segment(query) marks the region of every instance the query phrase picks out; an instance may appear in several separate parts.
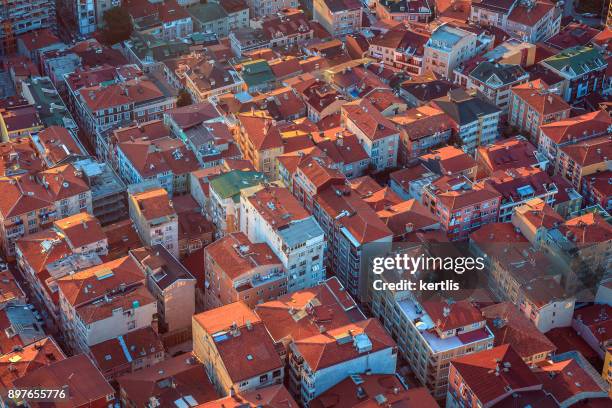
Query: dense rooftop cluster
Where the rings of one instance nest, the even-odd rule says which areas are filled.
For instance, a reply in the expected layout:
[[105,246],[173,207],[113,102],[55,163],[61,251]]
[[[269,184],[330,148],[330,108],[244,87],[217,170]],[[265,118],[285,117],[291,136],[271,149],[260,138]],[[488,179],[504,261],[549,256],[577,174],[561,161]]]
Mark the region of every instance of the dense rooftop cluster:
[[[578,14],[573,1],[539,0],[98,0],[3,0],[0,13],[0,407],[259,408],[610,407],[612,402],[612,15]],[[419,266],[410,271],[396,267],[374,272],[376,258],[404,259],[480,259],[483,268],[464,272]],[[33,397],[40,390],[58,390],[54,398]],[[115,19],[129,21],[118,34]]]

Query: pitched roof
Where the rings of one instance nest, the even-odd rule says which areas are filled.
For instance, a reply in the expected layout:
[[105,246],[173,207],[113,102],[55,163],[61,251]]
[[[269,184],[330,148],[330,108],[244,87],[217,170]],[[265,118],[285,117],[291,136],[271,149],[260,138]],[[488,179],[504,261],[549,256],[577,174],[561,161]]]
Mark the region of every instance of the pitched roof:
[[512,88],[512,92],[530,106],[541,115],[548,115],[570,109],[570,106],[565,102],[561,96],[553,92],[548,92],[549,86],[541,79],[537,79],[526,83],[517,85]]
[[521,390],[536,387],[541,383],[510,345],[506,344],[454,359],[451,363],[463,379],[478,400],[484,406],[502,397]]
[[[80,354],[75,356],[64,359],[42,367],[29,373],[23,377],[14,382],[15,387],[26,389],[63,389],[65,386],[69,390],[67,399],[62,402],[68,406],[80,407],[102,399],[106,404],[108,396],[114,395],[114,390],[104,378],[100,372],[95,366],[88,356]],[[44,406],[44,403],[37,403],[33,406],[39,407]]]
[[395,343],[377,319],[372,318],[353,323],[305,338],[294,342],[294,348],[304,359],[311,371],[316,371],[342,363],[357,358],[364,353],[374,353],[389,348],[395,347]]
[[487,326],[493,333],[495,337],[495,346],[510,344],[515,351],[524,359],[529,359],[533,357],[544,353],[548,354],[556,351],[556,346],[542,333],[538,330],[535,326],[522,312],[518,310],[517,306],[509,302],[503,302],[486,306],[481,309],[483,315],[487,320]]
[[137,406],[145,406],[150,403],[151,397],[155,397],[160,407],[178,406],[181,402],[185,406],[194,406],[193,404],[200,404],[217,398],[217,394],[206,373],[204,366],[195,359],[191,353],[183,353],[149,367],[146,367],[120,377],[117,380],[122,391],[126,394],[127,398]]
[[475,122],[483,115],[490,115],[501,111],[498,107],[482,98],[468,95],[463,88],[449,91],[448,95],[434,100],[434,104],[442,110],[454,120],[458,125],[464,125]]
[[342,106],[343,115],[365,134],[370,140],[374,141],[399,134],[395,124],[381,114],[367,98],[348,103]]
[[289,392],[282,384],[279,385],[274,385],[247,392],[236,392],[233,396],[229,396],[205,403],[197,406],[197,408],[287,408],[299,407]]
[[561,144],[576,140],[581,140],[594,134],[601,135],[607,133],[612,125],[612,119],[607,112],[600,110],[551,123],[545,124],[540,127],[542,133],[548,137],[557,144]]
[[327,280],[323,283],[309,288],[281,296],[275,300],[256,305],[255,312],[265,325],[270,335],[275,342],[290,339],[294,341],[303,339],[320,333],[322,327],[329,330],[343,326],[352,322],[364,320],[364,316],[353,299],[344,289],[336,277]]
[[612,160],[612,136],[603,136],[598,138],[586,140],[578,143],[561,147],[561,150],[566,154],[578,165],[584,167],[599,163],[610,163]]

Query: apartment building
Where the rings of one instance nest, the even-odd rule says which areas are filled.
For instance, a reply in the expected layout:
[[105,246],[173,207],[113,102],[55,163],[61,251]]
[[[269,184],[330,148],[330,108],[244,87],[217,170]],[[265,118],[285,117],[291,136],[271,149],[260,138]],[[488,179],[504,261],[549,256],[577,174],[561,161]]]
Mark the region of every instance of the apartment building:
[[547,204],[552,205],[555,201],[555,197],[559,193],[559,189],[552,178],[544,171],[538,168],[529,168],[521,167],[492,173],[489,178],[484,182],[500,194],[501,198],[498,220],[500,222],[510,222],[513,214],[516,208],[525,204],[532,199],[539,198]]
[[532,141],[537,142],[540,126],[568,118],[570,114],[570,106],[552,89],[544,82],[540,78],[533,81],[515,86],[510,90],[510,95],[508,107],[508,119],[510,124],[516,127],[522,132],[526,132]]
[[471,95],[461,88],[451,91],[445,96],[434,100],[433,105],[440,109],[450,116],[455,124],[456,133],[463,148],[468,153],[473,154],[478,146],[491,144],[496,140],[499,134],[498,130],[501,113],[501,109],[484,98]]
[[252,17],[264,17],[272,15],[277,13],[283,10],[292,8],[294,9],[299,7],[299,2],[296,0],[284,0],[280,1],[264,0],[246,0]]
[[546,40],[559,32],[562,12],[556,4],[543,0],[533,0],[527,1],[511,0],[500,2],[492,0],[480,0],[472,3],[469,17],[469,21],[485,26],[491,25],[500,28],[514,37],[530,43],[535,43]]
[[571,322],[574,308],[575,298],[567,294],[561,284],[562,273],[547,255],[530,246],[529,242],[521,235],[514,231],[514,226],[507,224],[492,224],[475,232],[470,235],[470,244],[478,254],[486,254],[488,267],[490,271],[489,280],[489,286],[498,299],[512,302],[543,333],[557,327],[567,327]]
[[54,222],[51,228],[20,238],[15,245],[15,253],[17,265],[32,288],[35,296],[45,307],[48,314],[55,323],[59,323],[59,314],[57,294],[57,280],[68,274],[103,263],[101,257],[108,255],[108,238],[102,229],[98,220],[86,212],[82,212]]
[[447,142],[450,140],[454,127],[454,123],[450,117],[440,109],[430,105],[426,105],[410,109],[404,112],[388,118],[393,122],[400,126],[403,130],[400,134],[400,144],[398,154],[398,163],[403,164],[407,164],[414,159],[426,153],[431,149]]
[[398,1],[392,0],[377,0],[375,3],[376,14],[379,19],[393,20],[401,22],[416,22],[427,23],[432,16],[433,13],[427,0],[416,0],[418,1],[402,0]]
[[551,229],[564,222],[564,218],[555,211],[550,205],[545,203],[541,198],[535,198],[525,203],[521,206],[517,207],[511,218],[512,225],[519,230],[523,237],[527,239],[531,245],[538,248],[543,244],[549,229]]
[[290,389],[301,403],[307,406],[311,400],[319,396],[342,380],[348,373],[363,374],[391,374],[395,372],[397,359],[397,349],[396,344],[377,319],[371,318],[317,334],[313,336],[292,342],[289,347],[288,360],[289,369]]
[[335,276],[318,285],[282,296],[275,300],[256,305],[255,313],[262,321],[287,367],[289,391],[307,407],[310,401],[336,385],[351,373],[358,375],[394,372],[397,356],[395,344],[376,319],[366,319],[351,296],[346,291]]
[[540,127],[540,133],[538,141],[538,150],[547,157],[551,163],[557,163],[562,146],[563,147],[610,134],[610,126],[612,126],[612,118],[606,111],[596,111],[546,124]]
[[384,116],[376,108],[366,97],[359,100],[345,104],[341,109],[341,122],[347,129],[356,135],[370,159],[375,171],[380,171],[397,166],[397,161],[400,133],[394,123]]
[[590,94],[599,92],[603,89],[606,82],[606,71],[608,64],[602,52],[598,49],[591,46],[574,46],[566,49],[557,54],[547,58],[540,62],[543,67],[548,69],[561,77],[565,80],[561,88],[561,96],[569,103],[579,100]]
[[130,217],[143,243],[148,246],[153,246],[157,244],[162,244],[174,257],[178,256],[178,217],[166,190],[156,187],[146,188],[148,187],[141,188],[137,185],[130,188],[128,199]]
[[447,398],[447,406],[452,408],[461,407],[490,407],[506,399],[511,399],[513,395],[529,396],[536,393],[534,400],[545,399],[541,383],[510,345],[506,344],[479,353],[460,357],[450,363],[449,388]]
[[264,175],[260,172],[239,170],[233,170],[212,179],[209,183],[210,211],[210,217],[216,227],[217,237],[223,236],[240,230],[240,191],[261,184],[265,181]]
[[611,136],[608,135],[564,146],[560,148],[555,170],[556,174],[559,174],[572,184],[577,191],[582,191],[585,179],[592,175],[612,169],[612,143]]
[[346,178],[336,167],[332,160],[325,156],[308,155],[301,160],[297,166],[293,174],[292,185],[290,189],[306,210],[312,213],[314,197],[323,190],[333,185],[340,185],[345,183]]
[[253,390],[276,384],[282,384],[285,376],[285,367],[261,319],[245,304],[241,302],[236,302],[218,308],[194,315],[192,324],[194,344],[193,353],[198,360],[202,362],[210,380],[219,394],[226,396],[241,392]]
[[424,47],[429,38],[429,33],[425,31],[415,28],[410,30],[404,29],[395,29],[380,33],[370,39],[369,41],[368,55],[394,67],[403,69],[408,72],[414,75],[423,75],[423,69]]
[[463,176],[474,181],[477,177],[478,166],[476,161],[468,154],[456,147],[452,146],[444,146],[432,150],[427,153],[420,156],[418,161],[431,171],[441,176],[448,176],[459,177]]
[[599,205],[605,210],[609,212],[612,210],[612,191],[609,187],[610,183],[609,181],[612,176],[612,170],[608,170],[599,173],[593,174],[583,180],[582,186],[580,193],[584,198],[585,203],[587,206],[594,205]]
[[495,337],[495,347],[509,344],[527,365],[531,366],[543,363],[550,359],[557,349],[548,337],[538,330],[534,324],[521,312],[517,306],[510,302],[503,302],[494,304],[480,308],[487,321],[487,325]]
[[510,100],[511,88],[520,84],[525,83],[529,80],[529,74],[519,65],[493,63],[488,61],[482,61],[474,69],[469,72],[466,85],[466,89],[473,89],[478,91],[490,101],[504,112],[508,111]]
[[235,137],[245,160],[249,160],[253,165],[254,169],[261,172],[272,181],[275,177],[277,172],[276,165],[276,158],[284,152],[284,147],[282,135],[278,124],[264,111],[254,111],[254,112],[239,114],[237,118],[239,125]]
[[102,157],[108,157],[107,135],[110,130],[129,124],[135,121],[142,123],[162,118],[164,110],[171,109],[175,106],[176,96],[164,93],[152,80],[135,78],[124,82],[107,84],[100,84],[78,89],[74,102],[79,123],[90,139],[91,143],[96,147],[96,152]]
[[141,370],[164,361],[165,355],[164,346],[158,334],[150,327],[146,327],[97,344],[90,347],[90,354],[93,360],[108,381],[114,381],[120,376]]
[[189,174],[199,168],[198,160],[195,155],[182,141],[168,137],[151,140],[147,136],[134,140],[128,140],[117,144],[116,149],[117,164],[119,176],[128,184],[135,184],[152,181],[156,182],[167,191],[170,196],[183,194],[188,191],[188,184]]
[[282,263],[288,274],[287,293],[313,286],[325,277],[324,257],[325,247],[324,233],[314,217],[307,212],[289,190],[273,185],[264,185],[241,191],[240,204],[240,230],[254,243],[266,242]]
[[201,59],[199,62],[191,66],[185,75],[185,85],[195,102],[205,102],[214,97],[227,93],[236,93],[241,92],[244,84],[242,80],[235,71],[226,69],[220,63],[213,60]]
[[71,164],[68,164],[42,171],[34,175],[24,175],[17,177],[5,179],[0,182],[0,194],[3,198],[0,202],[0,234],[4,255],[11,258],[15,256],[15,241],[21,237],[32,234],[50,227],[53,221],[84,211],[92,213],[92,197],[90,188],[79,171]]
[[360,29],[362,25],[362,4],[356,0],[313,0],[313,19],[319,23],[334,37],[349,34]]
[[329,247],[326,260],[329,269],[334,271],[336,276],[351,296],[367,302],[369,290],[366,269],[366,261],[374,253],[391,247],[393,234],[372,208],[361,197],[357,192],[351,191],[351,187],[344,185],[334,185],[320,192],[314,197],[313,212],[314,217],[323,228]]
[[424,62],[423,67],[425,71],[431,71],[441,76],[452,80],[453,72],[456,67],[463,62],[475,56],[481,50],[478,35],[469,31],[447,24],[443,24],[434,30],[424,47]]
[[286,293],[287,287],[287,275],[280,260],[279,260],[267,243],[252,243],[243,232],[234,232],[212,243],[204,249],[204,270],[207,286],[204,298],[204,306],[207,311],[221,306],[240,301],[252,308],[259,304],[276,298]]
[[159,332],[163,337],[166,344],[179,344],[189,340],[191,335],[191,317],[195,311],[195,292],[196,280],[186,268],[161,244],[157,244],[150,247],[144,247],[130,251],[130,256],[136,261],[146,277],[146,286],[157,301],[158,325]]
[[443,176],[425,187],[422,194],[422,202],[440,221],[440,226],[446,233],[450,240],[465,240],[470,232],[477,229],[486,224],[495,222],[498,218],[502,195],[483,182],[474,183],[463,177]]
[[488,175],[500,170],[503,171],[519,168],[538,168],[542,170],[546,170],[548,166],[548,160],[536,149],[537,148],[521,135],[499,141],[490,145],[478,147],[476,151],[476,161],[479,167]]
[[[467,300],[453,302],[435,298],[423,302],[419,301],[411,291],[396,291],[383,290],[373,291],[372,310],[374,314],[393,337],[398,339],[398,350],[402,358],[410,363],[412,370],[419,381],[430,390],[435,399],[444,399],[448,388],[449,364],[456,357],[475,353],[493,347],[494,336],[486,326],[486,321],[479,310]],[[396,281],[394,277],[381,275],[384,281]]]
[[76,351],[87,353],[91,346],[141,328],[150,326],[157,309],[157,303],[145,285],[145,276],[134,260],[129,257],[124,257],[116,260],[104,263],[63,277],[57,280],[61,326],[69,345]]
[[38,1],[33,3],[27,0],[9,0],[0,4],[0,22],[2,29],[0,32],[0,55],[9,55],[17,52],[17,37],[28,32],[45,28],[56,29],[56,12],[55,1],[47,0]]

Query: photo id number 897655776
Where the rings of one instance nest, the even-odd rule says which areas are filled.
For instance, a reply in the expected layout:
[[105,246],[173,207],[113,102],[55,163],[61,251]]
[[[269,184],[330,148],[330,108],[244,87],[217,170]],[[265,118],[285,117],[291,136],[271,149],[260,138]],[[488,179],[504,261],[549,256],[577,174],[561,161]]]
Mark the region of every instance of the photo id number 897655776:
[[8,392],[8,398],[15,400],[31,400],[46,401],[63,400],[68,398],[68,394],[66,389],[10,389]]

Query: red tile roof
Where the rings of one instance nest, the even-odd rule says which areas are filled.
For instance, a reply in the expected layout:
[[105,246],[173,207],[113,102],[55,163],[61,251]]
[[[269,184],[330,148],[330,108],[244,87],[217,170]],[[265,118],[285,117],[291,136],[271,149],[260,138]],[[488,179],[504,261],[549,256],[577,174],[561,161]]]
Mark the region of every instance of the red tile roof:
[[150,327],[145,327],[128,333],[117,338],[111,339],[91,346],[90,350],[95,363],[104,375],[112,374],[114,371],[125,370],[131,371],[132,360],[136,360],[160,353],[164,354],[164,347],[162,342],[155,331]]
[[[342,363],[357,358],[363,353],[374,353],[386,349],[396,347],[395,343],[385,330],[380,322],[376,319],[371,318],[330,330],[310,337],[295,341],[294,345],[296,352],[303,357],[310,370],[316,371]],[[354,343],[357,341],[354,337],[366,335],[372,345],[370,350],[361,352],[361,354]]]
[[435,324],[437,329],[443,332],[457,329],[477,323],[482,322],[484,319],[480,311],[468,300],[449,302],[438,299],[433,299],[422,302],[423,309],[425,310]]
[[546,124],[541,126],[541,132],[557,144],[561,144],[569,142],[575,139],[581,140],[594,134],[606,134],[612,123],[612,119],[609,113],[602,111],[595,111],[578,116],[563,120]]
[[145,281],[145,276],[136,263],[131,257],[125,257],[116,260],[101,264],[61,278],[57,281],[59,289],[68,303],[75,307],[84,305],[96,299],[104,296],[107,292],[119,288],[122,284],[128,287]]
[[10,176],[21,173],[36,173],[43,170],[43,161],[40,159],[32,141],[28,136],[23,138],[13,139],[7,142],[0,143],[0,175],[5,176]]
[[567,111],[571,108],[563,99],[562,97],[555,93],[547,92],[550,86],[540,79],[514,86],[511,91],[513,93],[530,106],[541,115],[548,115],[559,112]]
[[323,211],[331,217],[339,227],[344,227],[356,241],[362,244],[368,243],[380,240],[391,239],[393,233],[378,216],[376,212],[367,202],[354,192],[347,186],[333,186],[316,195],[315,200]]
[[162,188],[155,189],[135,194],[134,193],[133,198],[145,219],[150,221],[162,217],[170,217],[176,215],[176,211],[173,207],[166,190]]
[[488,173],[500,170],[507,170],[513,168],[534,166],[538,164],[538,160],[536,156],[537,150],[528,140],[518,136],[497,142],[487,146],[479,146],[477,149],[477,155],[482,161],[486,165]]
[[9,389],[14,387],[13,383],[27,374],[52,363],[66,358],[66,356],[55,342],[52,337],[48,337],[28,345],[18,350],[8,352],[0,357],[0,394],[6,396]]
[[407,408],[415,407],[424,408],[439,408],[438,404],[425,387],[406,389],[396,376],[392,374],[373,374],[369,375],[354,375],[340,382],[309,402],[309,407],[314,408],[375,408],[380,406],[378,399],[385,398],[388,406],[398,408],[402,407]]
[[313,287],[282,296],[275,300],[256,305],[255,312],[262,321],[275,342],[290,340],[295,341],[319,334],[322,326],[326,330],[330,330],[344,326],[352,322],[364,320],[365,317],[358,308],[355,302],[343,288],[337,278],[330,278],[326,282]]
[[267,243],[252,243],[245,234],[240,232],[229,234],[207,246],[204,250],[204,256],[210,258],[214,264],[224,272],[230,280],[240,278],[243,274],[251,272],[255,269],[264,266],[280,265],[281,263]]
[[[66,406],[79,407],[94,403],[107,403],[107,397],[114,395],[114,390],[104,378],[100,372],[86,355],[80,354],[53,363],[31,372],[14,382],[15,387],[23,389],[62,389],[66,386],[68,398],[61,402]],[[48,403],[27,401],[32,407],[41,408],[49,405]]]
[[[518,391],[540,388],[540,381],[531,371],[518,354],[513,350],[511,346],[507,344],[458,358],[450,362],[461,376],[463,380],[483,406],[489,404],[498,399]],[[509,364],[506,368],[504,363]]]
[[601,163],[610,163],[612,160],[612,136],[603,136],[598,138],[586,140],[578,143],[561,147],[561,150],[565,153],[578,165],[583,167]]
[[582,244],[588,244],[608,242],[612,241],[612,227],[603,217],[596,213],[588,213],[568,220],[559,227],[560,232],[566,236],[570,233],[573,241]]
[[282,385],[274,385],[247,392],[237,392],[235,395],[222,398],[199,405],[195,408],[295,408],[299,406],[295,401],[287,389]]
[[193,316],[194,323],[198,324],[212,336],[222,331],[226,332],[225,338],[214,343],[220,358],[233,384],[282,368],[283,364],[270,336],[261,320],[243,302],[236,302]]
[[399,134],[395,124],[385,117],[366,99],[362,99],[357,101],[348,103],[342,106],[342,114],[345,119],[351,122],[362,131],[365,136],[374,141]]
[[175,407],[176,401],[180,401],[189,407],[191,403],[183,398],[190,395],[198,405],[214,399],[218,396],[206,373],[203,364],[199,363],[191,353],[183,353],[159,363],[120,377],[117,380],[122,393],[136,406],[141,407],[149,405],[153,396],[158,403],[160,407]]
[[524,359],[530,359],[535,356],[542,354],[548,354],[552,353],[556,350],[556,346],[542,333],[538,330],[532,322],[513,304],[508,301],[483,307],[481,310],[483,315],[487,320],[487,327],[491,330],[495,337],[495,346],[508,344]]
[[72,248],[77,249],[89,244],[104,240],[106,237],[97,218],[87,213],[83,212],[58,220],[54,221],[54,227],[61,231]]

